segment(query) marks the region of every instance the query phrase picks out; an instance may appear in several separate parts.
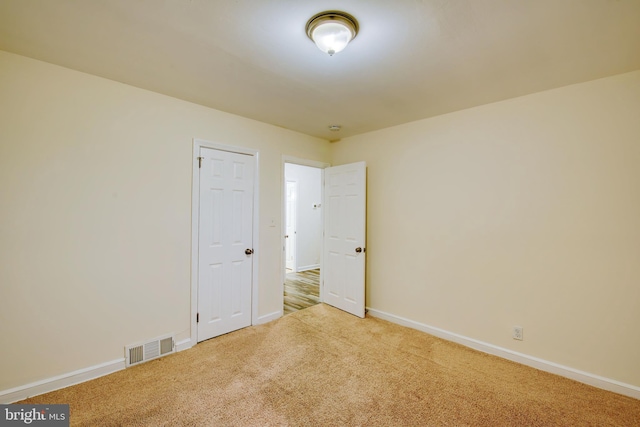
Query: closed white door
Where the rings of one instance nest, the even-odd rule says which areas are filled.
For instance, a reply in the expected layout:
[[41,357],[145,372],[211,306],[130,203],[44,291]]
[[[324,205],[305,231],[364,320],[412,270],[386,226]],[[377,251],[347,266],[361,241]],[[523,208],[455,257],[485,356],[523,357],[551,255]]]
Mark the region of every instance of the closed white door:
[[297,272],[296,256],[296,239],[297,189],[297,182],[293,181],[286,181],[286,191],[285,234],[285,244],[286,268],[295,272]]
[[364,317],[365,313],[365,246],[366,224],[366,162],[359,162],[325,169],[325,209],[323,277],[324,287],[324,302],[357,316]]
[[251,308],[253,231],[252,226],[253,210],[254,156],[200,147],[199,189],[198,296],[198,309],[197,340],[201,341],[251,325]]

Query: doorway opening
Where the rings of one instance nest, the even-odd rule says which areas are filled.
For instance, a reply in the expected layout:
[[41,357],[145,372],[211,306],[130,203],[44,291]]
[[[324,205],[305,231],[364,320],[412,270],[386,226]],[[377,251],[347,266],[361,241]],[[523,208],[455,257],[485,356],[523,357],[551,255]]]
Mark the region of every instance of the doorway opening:
[[[287,181],[297,183],[288,185],[290,210],[295,210],[295,224],[293,228],[295,239],[295,253],[289,255],[290,275],[317,269],[319,278],[318,302],[325,303],[362,318],[365,316],[366,206],[366,163],[363,161],[331,167],[327,164],[283,156],[281,205],[282,209],[282,241],[281,276],[283,304],[283,312],[287,314],[292,311],[284,307],[285,282],[287,274],[287,241],[289,235],[285,233],[287,221]],[[311,244],[307,245],[303,235],[301,222],[305,217],[303,210],[313,210],[319,219],[318,225],[313,228],[318,242],[315,246]],[[302,187],[302,180],[290,173],[297,165],[301,171],[315,171],[320,177],[315,193]],[[303,248],[318,248],[315,258],[302,258]],[[301,307],[293,307],[294,311],[310,306]],[[289,221],[290,228],[294,221]]]
[[322,165],[311,166],[307,164],[285,161],[284,170],[284,242],[283,309],[284,315],[318,304],[321,300],[320,290],[321,276],[323,230],[322,198],[323,184],[322,186],[323,172]]

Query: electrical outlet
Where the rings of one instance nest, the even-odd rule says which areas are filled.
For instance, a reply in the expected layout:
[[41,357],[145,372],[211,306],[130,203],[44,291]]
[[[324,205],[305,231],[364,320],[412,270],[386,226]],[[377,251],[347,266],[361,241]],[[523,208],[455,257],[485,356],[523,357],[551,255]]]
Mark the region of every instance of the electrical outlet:
[[514,326],[513,329],[513,339],[518,340],[523,340],[523,327],[518,326]]

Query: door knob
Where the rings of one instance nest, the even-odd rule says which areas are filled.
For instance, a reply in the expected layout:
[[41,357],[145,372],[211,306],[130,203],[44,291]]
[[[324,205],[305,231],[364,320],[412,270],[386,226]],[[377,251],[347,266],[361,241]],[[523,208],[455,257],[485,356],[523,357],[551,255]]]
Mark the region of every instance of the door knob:
[[251,255],[253,252],[253,250],[251,249],[246,249],[245,252],[246,255]]
[[287,238],[290,236],[286,235],[283,237]]
[[361,247],[357,247],[355,250],[356,253],[361,253],[363,251]]

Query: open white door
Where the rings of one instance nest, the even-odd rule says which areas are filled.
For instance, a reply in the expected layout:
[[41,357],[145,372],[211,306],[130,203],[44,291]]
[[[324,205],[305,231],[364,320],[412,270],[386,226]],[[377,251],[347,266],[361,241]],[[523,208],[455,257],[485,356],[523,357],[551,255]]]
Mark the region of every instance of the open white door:
[[363,318],[365,314],[365,247],[366,225],[366,162],[359,162],[325,169],[324,212],[324,248],[323,271],[324,302],[342,310]]
[[286,269],[297,272],[296,251],[296,241],[297,203],[297,181],[286,181],[286,201],[285,224],[285,245]]

